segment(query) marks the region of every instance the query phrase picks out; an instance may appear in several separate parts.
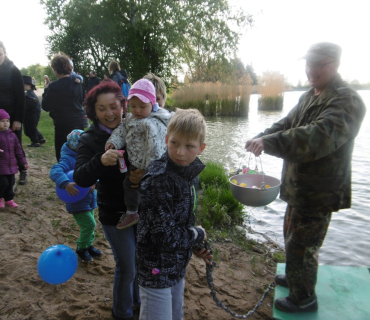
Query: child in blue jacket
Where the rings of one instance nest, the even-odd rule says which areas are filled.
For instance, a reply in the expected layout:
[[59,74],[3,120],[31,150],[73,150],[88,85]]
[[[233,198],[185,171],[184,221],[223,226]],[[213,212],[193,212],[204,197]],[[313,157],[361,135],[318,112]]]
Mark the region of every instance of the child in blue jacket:
[[[76,253],[83,262],[89,262],[93,261],[93,257],[99,257],[103,254],[101,251],[93,247],[96,222],[94,214],[94,210],[97,206],[97,198],[95,188],[95,186],[92,186],[88,194],[82,199],[74,203],[66,203],[66,210],[73,215],[76,222],[80,227],[80,236],[77,242],[77,246]],[[77,152],[80,135],[84,132],[81,130],[73,130],[67,137],[67,142],[62,146],[61,153],[61,157],[58,164],[55,164],[50,171],[50,178],[55,182],[58,187],[67,191],[70,196],[75,196],[79,193],[75,187],[75,183],[70,181],[67,176],[67,172],[74,170],[77,156]]]

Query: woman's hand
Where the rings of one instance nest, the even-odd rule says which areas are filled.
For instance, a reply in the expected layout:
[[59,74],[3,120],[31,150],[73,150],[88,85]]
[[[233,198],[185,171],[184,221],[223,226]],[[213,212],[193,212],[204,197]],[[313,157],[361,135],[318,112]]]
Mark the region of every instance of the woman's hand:
[[117,164],[118,159],[123,157],[123,155],[117,150],[109,149],[102,155],[101,160],[102,164],[105,166],[112,166]]
[[21,129],[21,122],[18,121],[14,121],[12,125],[12,130],[13,132]]
[[131,188],[138,188],[139,186],[140,181],[145,173],[145,170],[141,169],[137,169],[135,170],[130,170],[129,173],[129,178],[133,185],[131,185]]

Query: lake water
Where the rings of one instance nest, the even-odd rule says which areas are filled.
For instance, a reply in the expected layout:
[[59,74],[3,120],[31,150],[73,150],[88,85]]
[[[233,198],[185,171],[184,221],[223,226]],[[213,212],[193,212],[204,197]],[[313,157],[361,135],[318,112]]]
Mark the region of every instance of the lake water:
[[[370,145],[368,141],[370,134],[370,112],[368,110],[360,131],[356,139],[352,163],[352,208],[333,213],[331,223],[323,246],[320,251],[320,263],[332,265],[362,266],[370,267],[370,183],[369,179],[370,157]],[[250,153],[246,152],[244,148],[245,142],[286,115],[296,104],[303,91],[298,92],[285,92],[284,97],[284,106],[282,111],[257,111],[258,94],[251,95],[249,114],[247,118],[225,117],[206,117],[208,129],[207,136],[207,146],[201,157],[202,161],[220,161],[227,168],[236,168],[243,164],[248,164]],[[273,240],[283,246],[283,236],[282,229],[286,203],[278,198],[266,207],[251,208],[246,206],[245,210],[250,216],[246,224],[255,231],[266,235]],[[283,160],[263,153],[261,157],[264,172],[269,175],[280,179]],[[367,106],[370,106],[370,90],[358,91]],[[250,161],[250,168],[255,166],[254,155]]]

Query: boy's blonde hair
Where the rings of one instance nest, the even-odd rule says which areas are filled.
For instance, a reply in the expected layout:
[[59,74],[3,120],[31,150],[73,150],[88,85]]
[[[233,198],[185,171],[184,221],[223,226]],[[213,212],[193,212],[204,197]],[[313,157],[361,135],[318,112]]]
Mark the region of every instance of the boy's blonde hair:
[[166,86],[163,80],[159,77],[152,73],[147,73],[143,78],[148,80],[152,82],[156,90],[156,92],[158,92],[162,95],[164,99],[164,103],[165,103],[167,99]]
[[207,128],[205,120],[202,114],[196,109],[181,109],[177,108],[175,113],[171,119],[168,125],[167,130],[167,134],[168,136],[177,132],[186,135],[188,139],[199,139],[200,145],[203,145],[205,141],[206,133]]

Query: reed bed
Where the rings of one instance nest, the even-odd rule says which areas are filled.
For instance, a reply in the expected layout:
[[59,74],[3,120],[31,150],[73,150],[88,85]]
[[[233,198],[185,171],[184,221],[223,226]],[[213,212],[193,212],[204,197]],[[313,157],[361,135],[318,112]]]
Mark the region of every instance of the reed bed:
[[258,88],[258,92],[261,96],[258,101],[258,110],[281,110],[283,107],[283,97],[285,90],[286,85],[285,84],[285,79],[283,75],[278,72],[265,72],[260,80],[260,83]]
[[220,115],[223,116],[247,116],[249,109],[249,103],[251,91],[251,87],[249,84],[239,85],[206,82],[204,83],[193,83],[182,86],[172,92],[171,96],[174,106],[182,109],[195,108],[199,110],[203,115],[208,116]]

